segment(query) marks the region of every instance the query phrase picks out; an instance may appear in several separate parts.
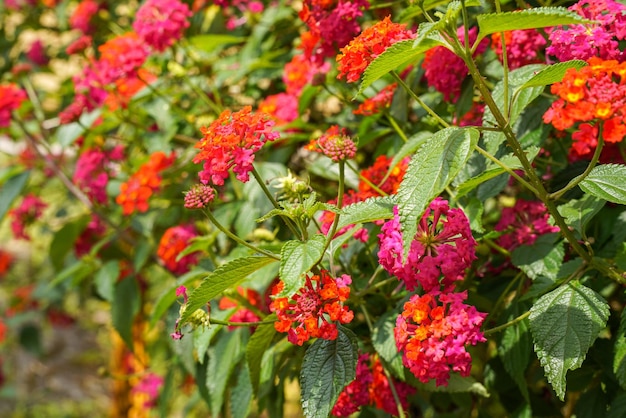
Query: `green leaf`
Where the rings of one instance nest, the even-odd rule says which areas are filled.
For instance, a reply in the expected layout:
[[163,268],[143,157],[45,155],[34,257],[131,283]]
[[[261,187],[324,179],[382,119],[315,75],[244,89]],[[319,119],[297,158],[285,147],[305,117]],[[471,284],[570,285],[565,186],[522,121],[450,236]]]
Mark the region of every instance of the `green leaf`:
[[613,400],[610,405],[608,412],[605,416],[605,418],[623,418],[626,414],[626,393],[621,390]]
[[621,387],[626,390],[626,315],[626,311],[622,311],[619,329],[615,337],[615,346],[614,355],[613,370]]
[[215,346],[210,350],[209,359],[209,363],[207,369],[206,386],[211,398],[211,415],[215,417],[220,416],[220,412],[224,401],[224,393],[227,386],[233,370],[243,354],[242,339],[242,331],[248,330],[238,329],[232,332],[222,333]]
[[202,50],[206,52],[210,52],[219,46],[223,46],[231,44],[235,44],[245,42],[247,38],[243,37],[230,35],[220,34],[205,34],[203,35],[197,35],[190,38],[189,41],[194,47]]
[[117,331],[122,339],[131,350],[133,350],[133,342],[132,327],[134,319],[140,308],[140,301],[141,295],[135,277],[131,276],[122,280],[115,285],[113,302],[111,304],[111,313],[113,326]]
[[566,371],[576,369],[581,366],[586,354],[601,330],[605,327],[609,314],[609,307],[607,303],[599,294],[577,282],[570,282],[539,298],[530,311],[530,327],[535,345],[535,351],[545,371],[546,376],[560,399],[564,400],[566,389]]
[[326,239],[322,234],[316,234],[305,242],[294,240],[289,241],[284,244],[281,253],[281,262],[279,272],[279,277],[284,284],[284,288],[281,295],[288,297],[292,295],[300,289],[304,283],[304,275],[321,259]]
[[621,204],[626,204],[626,183],[624,180],[626,177],[626,166],[617,164],[605,164],[594,167],[589,174],[579,185],[583,191],[610,202]]
[[479,40],[490,34],[507,31],[540,28],[561,25],[592,23],[592,21],[586,19],[574,12],[568,10],[562,7],[538,7],[519,11],[499,13],[483,14],[477,16],[477,20],[479,28]]
[[[269,347],[276,332],[273,324],[267,324],[258,326],[248,342],[246,349],[246,359],[248,364],[248,368],[250,376],[250,381],[255,393],[258,392],[263,355]],[[265,318],[266,322],[276,318],[275,313]]]
[[562,62],[544,67],[544,68],[537,72],[534,76],[519,87],[521,89],[531,87],[547,86],[559,82],[561,82],[567,70],[571,68],[579,69],[587,65],[586,61],[578,60],[572,60],[570,61]]
[[513,250],[511,257],[511,262],[534,280],[540,277],[545,277],[552,280],[556,279],[563,262],[565,252],[562,240],[555,244],[555,240],[558,238],[558,234],[546,234],[537,238],[534,244],[529,246],[523,245]]
[[[517,384],[524,398],[528,401],[529,397],[527,385],[525,378],[525,373],[529,362],[532,349],[532,343],[529,328],[528,318],[524,320],[506,328],[502,334],[502,338],[498,347],[498,353],[502,360],[503,366]],[[506,318],[508,322],[519,316],[527,311],[529,306],[526,304],[515,303],[510,309]]]
[[253,398],[253,389],[250,380],[250,374],[247,367],[243,364],[237,378],[237,383],[232,389],[230,400],[231,413],[233,418],[247,418]]
[[150,327],[154,327],[157,321],[162,318],[170,307],[176,300],[175,289],[181,285],[188,287],[196,280],[207,276],[207,271],[195,269],[179,278],[174,286],[170,287],[161,294],[154,307],[150,320]]
[[451,373],[447,386],[437,386],[435,380],[432,380],[426,383],[417,382],[415,385],[418,391],[454,393],[461,393],[466,392],[475,394],[484,397],[490,397],[488,390],[484,386],[471,376],[467,377],[462,377],[456,373]]
[[85,132],[86,128],[91,127],[101,114],[103,109],[97,109],[89,113],[83,113],[79,119],[80,123],[76,122],[62,125],[56,130],[56,138],[60,145],[64,148],[72,144]]
[[28,171],[24,171],[15,174],[8,179],[0,189],[0,221],[2,220],[16,198],[23,190],[28,180],[30,172]]
[[[447,4],[450,0],[425,0],[422,5],[414,5],[404,8],[398,17],[396,21],[402,22],[406,22],[411,20],[416,17],[423,15],[423,10],[427,11],[440,6]],[[465,7],[480,6],[480,1],[472,0],[466,0],[465,3]]]
[[217,234],[211,234],[209,235],[197,236],[191,239],[189,245],[175,257],[177,262],[186,255],[191,254],[198,251],[206,251],[215,242]]
[[114,294],[115,284],[120,276],[119,260],[110,260],[103,265],[98,271],[95,276],[94,281],[97,293],[105,300],[112,303],[114,299]]
[[380,182],[379,185],[385,182],[399,163],[408,156],[414,154],[416,150],[432,137],[433,133],[423,131],[411,136],[402,146],[398,152],[394,155],[392,160],[389,165],[389,168],[385,176]]
[[189,296],[186,310],[181,317],[180,324],[186,323],[191,315],[198,309],[202,307],[213,298],[220,295],[223,291],[236,285],[253,272],[263,267],[277,261],[269,257],[255,256],[250,257],[244,257],[233,260],[219,267],[213,272],[208,275],[202,282]]
[[390,365],[392,370],[400,377],[404,377],[404,367],[402,363],[402,358],[397,349],[394,333],[397,315],[397,312],[390,311],[382,315],[376,323],[372,335],[372,344],[379,355],[383,359]]
[[571,200],[565,204],[559,206],[558,209],[559,213],[564,217],[568,226],[573,227],[578,234],[578,238],[584,236],[585,229],[590,220],[604,207],[605,201],[592,195],[585,195],[582,199],[576,200]]
[[472,128],[464,128],[450,127],[437,132],[430,140],[420,147],[412,159],[397,194],[399,205],[400,222],[402,227],[404,254],[403,259],[407,256],[410,244],[414,238],[419,220],[432,199],[444,190],[451,182],[467,161],[473,150],[479,138],[479,132]]
[[398,42],[389,47],[381,54],[373,60],[364,72],[363,79],[357,93],[357,96],[373,83],[391,71],[398,69],[420,58],[422,54],[433,47],[441,45],[441,41],[430,38],[424,38],[418,45],[414,45],[415,41],[411,39]]
[[91,216],[85,216],[63,226],[60,230],[55,233],[51,243],[49,252],[51,261],[54,267],[57,272],[63,268],[66,255],[68,254],[73,247],[76,240],[86,227],[91,219]]
[[339,327],[337,340],[332,340],[317,339],[306,351],[303,362],[300,377],[302,406],[305,416],[309,418],[315,417],[324,418],[328,417],[341,391],[356,377],[357,347],[356,338],[352,332],[343,327]]
[[393,207],[397,204],[396,201],[395,196],[389,196],[385,197],[377,197],[369,198],[364,201],[349,205],[342,208],[343,213],[340,217],[338,224],[338,230],[350,225],[361,223],[371,222],[382,219],[389,219],[393,217]]

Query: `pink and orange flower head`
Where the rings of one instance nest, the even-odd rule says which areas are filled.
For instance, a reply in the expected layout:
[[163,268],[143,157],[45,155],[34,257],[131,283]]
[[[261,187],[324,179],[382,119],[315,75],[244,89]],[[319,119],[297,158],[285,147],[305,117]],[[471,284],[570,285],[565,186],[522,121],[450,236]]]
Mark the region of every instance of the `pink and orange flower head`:
[[179,254],[190,244],[192,238],[197,236],[195,228],[191,225],[182,225],[168,228],[165,232],[160,240],[157,255],[168,270],[175,274],[180,275],[188,272],[193,265],[197,264],[199,255],[198,252],[188,254],[178,259]]
[[11,228],[14,236],[19,239],[28,240],[32,239],[26,231],[26,227],[33,223],[42,215],[44,210],[48,205],[35,195],[31,193],[25,196],[19,206],[9,211],[9,215],[11,218]]
[[177,0],[147,0],[138,10],[133,24],[133,28],[144,41],[155,50],[162,52],[181,38],[184,31],[189,25],[188,20],[192,13],[187,5]]
[[307,150],[317,152],[325,155],[330,158],[335,162],[344,161],[355,157],[357,148],[355,143],[347,134],[347,130],[336,125],[332,125],[320,138],[313,140],[305,147]]

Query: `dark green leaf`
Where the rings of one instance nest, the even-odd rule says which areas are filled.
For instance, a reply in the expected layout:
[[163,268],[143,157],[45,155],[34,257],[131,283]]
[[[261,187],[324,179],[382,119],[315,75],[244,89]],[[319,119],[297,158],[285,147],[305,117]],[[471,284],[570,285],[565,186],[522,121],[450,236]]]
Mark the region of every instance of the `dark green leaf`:
[[[528,401],[529,397],[525,375],[532,349],[532,343],[529,328],[528,318],[506,328],[503,333],[502,338],[498,347],[498,353],[502,360],[503,366],[517,384],[524,398]],[[529,305],[525,304],[515,303],[510,309],[506,318],[509,321],[528,311]]]
[[97,293],[104,299],[109,302],[112,303],[114,299],[114,288],[120,274],[119,261],[117,260],[112,260],[105,263],[95,275],[94,281]]
[[526,9],[519,11],[478,15],[477,20],[479,28],[479,40],[490,34],[507,31],[540,28],[561,25],[566,25],[588,23],[592,22],[574,12],[561,7],[536,7],[538,8]]
[[558,234],[546,234],[537,238],[534,244],[530,246],[523,245],[512,251],[511,261],[515,266],[519,268],[531,278],[536,279],[541,276],[554,280],[556,278],[564,258],[564,246],[562,240],[555,244],[555,240],[558,239]]
[[[269,347],[276,332],[273,324],[267,324],[258,326],[248,342],[246,349],[246,359],[248,364],[248,368],[250,376],[250,381],[255,393],[258,391],[263,355]],[[276,318],[276,314],[272,314],[264,319],[268,321]]]
[[2,220],[16,198],[23,190],[28,180],[30,172],[28,171],[23,171],[15,174],[7,180],[5,182],[0,189],[0,221]]
[[186,323],[191,315],[198,309],[202,307],[213,298],[220,295],[223,291],[236,285],[253,272],[278,260],[267,257],[257,256],[252,256],[235,259],[219,267],[205,278],[198,288],[195,289],[189,296],[187,308],[181,317],[180,325]]
[[593,168],[590,173],[579,185],[582,190],[595,196],[613,203],[626,204],[626,182],[623,180],[626,179],[626,166],[617,164],[606,164],[600,165]]
[[296,292],[303,286],[305,274],[321,259],[326,239],[322,234],[316,234],[307,241],[303,242],[295,240],[289,241],[284,244],[281,253],[281,263],[279,271],[279,277],[284,284],[284,288],[281,294],[288,297],[292,295]]
[[546,376],[559,398],[563,401],[566,390],[566,371],[580,368],[588,350],[606,324],[609,314],[609,307],[606,301],[594,291],[582,285],[578,282],[570,282],[539,298],[530,311],[530,327],[535,345],[535,351],[545,371]]
[[416,233],[419,220],[432,199],[442,192],[451,182],[467,161],[478,141],[479,133],[476,129],[451,127],[442,130],[434,134],[432,138],[420,147],[412,159],[397,194],[399,205],[400,222],[402,227],[404,253],[403,258],[407,256],[410,245]]
[[614,355],[613,370],[621,387],[626,390],[626,315],[625,311],[622,311],[619,329],[615,337],[615,344]]
[[626,392],[620,391],[618,395],[614,398],[610,405],[609,410],[605,418],[622,418],[626,416]]
[[324,418],[328,417],[339,395],[346,385],[355,379],[356,375],[357,351],[357,345],[356,338],[352,332],[340,326],[337,339],[332,341],[318,338],[306,351],[303,362],[300,376],[302,405],[305,416],[309,418],[315,417]]
[[133,334],[132,329],[134,320],[136,315],[139,311],[141,302],[140,300],[141,296],[136,280],[132,275],[122,280],[115,285],[114,294],[114,298],[111,307],[112,324],[119,334],[122,339],[129,348],[133,351]]
[[50,246],[50,259],[54,267],[57,272],[63,268],[66,255],[68,254],[73,247],[76,240],[83,231],[91,219],[91,216],[85,216],[63,226],[60,230],[55,233]]

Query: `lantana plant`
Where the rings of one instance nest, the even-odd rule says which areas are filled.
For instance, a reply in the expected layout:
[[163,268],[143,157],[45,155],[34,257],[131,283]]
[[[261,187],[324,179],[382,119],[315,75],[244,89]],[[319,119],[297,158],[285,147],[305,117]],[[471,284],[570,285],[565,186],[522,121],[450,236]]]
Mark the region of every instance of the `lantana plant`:
[[[622,315],[626,280],[626,5],[614,0],[512,2],[339,0],[335,1],[149,0],[128,3],[103,0],[21,0],[0,4],[0,237],[0,344],[9,351],[23,347],[47,361],[40,335],[60,327],[88,327],[91,302],[105,307],[109,336],[103,376],[111,385],[111,416],[286,416],[296,398],[295,415],[312,416],[626,416],[626,321]],[[0,395],[19,405],[33,401],[11,389],[21,365],[7,363],[0,355]]]

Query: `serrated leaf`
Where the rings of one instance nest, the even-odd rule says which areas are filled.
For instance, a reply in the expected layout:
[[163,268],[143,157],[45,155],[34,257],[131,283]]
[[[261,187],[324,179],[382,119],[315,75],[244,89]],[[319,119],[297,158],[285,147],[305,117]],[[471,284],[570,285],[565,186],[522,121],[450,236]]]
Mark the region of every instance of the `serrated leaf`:
[[605,164],[594,167],[589,174],[579,185],[583,191],[610,202],[621,204],[626,204],[626,183],[624,180],[626,177],[626,166],[617,164]]
[[281,262],[279,272],[280,279],[284,284],[282,295],[289,297],[299,290],[304,284],[304,278],[306,273],[321,259],[326,239],[322,234],[316,234],[305,242],[294,240],[289,241],[284,244],[281,253]]
[[111,304],[111,314],[113,326],[119,334],[122,339],[129,348],[133,351],[133,342],[132,327],[134,319],[140,308],[140,299],[141,297],[136,279],[132,276],[122,280],[115,285],[113,302]]
[[402,160],[408,156],[413,154],[424,143],[430,138],[432,137],[433,133],[431,132],[420,132],[414,135],[413,135],[407,140],[393,157],[392,161],[389,164],[389,168],[383,179],[378,183],[381,184],[385,182],[397,166]]
[[500,13],[482,14],[477,16],[477,21],[479,28],[479,34],[478,39],[482,39],[488,35],[495,33],[507,31],[548,27],[552,26],[591,23],[593,22],[586,19],[574,12],[562,7],[539,7],[518,11]]
[[622,311],[619,329],[615,337],[615,344],[614,355],[613,370],[621,387],[626,390],[626,315],[625,311]]
[[415,387],[420,391],[454,393],[464,393],[462,392],[472,393],[484,397],[490,397],[489,393],[485,386],[472,377],[462,377],[456,373],[451,373],[447,386],[437,386],[435,380],[432,380],[427,383],[416,382]]
[[555,240],[558,238],[558,234],[546,234],[537,238],[533,245],[523,245],[514,249],[511,256],[511,262],[534,280],[540,277],[545,277],[552,280],[556,279],[560,268],[562,266],[565,252],[563,242],[561,241],[555,244]]
[[216,238],[216,234],[207,235],[197,236],[191,239],[188,245],[176,256],[176,261],[178,261],[187,255],[199,251],[205,251],[215,242]]
[[[529,362],[532,349],[532,343],[529,328],[528,318],[524,320],[506,328],[502,334],[502,338],[498,347],[498,353],[502,360],[503,365],[505,369],[511,376],[518,386],[524,398],[528,401],[529,397],[527,385],[525,379],[525,373]],[[507,321],[512,320],[528,310],[530,305],[515,303],[508,312]]]
[[[269,347],[276,332],[273,324],[267,324],[258,326],[248,342],[246,349],[246,358],[250,375],[250,381],[255,393],[258,392],[263,355]],[[266,322],[276,318],[275,313],[265,318]]]
[[574,228],[574,230],[578,232],[579,237],[583,236],[586,227],[588,223],[605,205],[605,200],[599,199],[592,195],[586,195],[581,199],[575,200],[571,200],[565,204],[559,206],[558,209],[559,213],[565,218],[567,225]]
[[609,314],[609,307],[607,303],[599,294],[577,282],[569,282],[537,300],[530,311],[530,327],[535,346],[535,351],[545,371],[546,376],[560,400],[564,400],[566,389],[566,371],[580,368],[588,350],[606,324]]
[[357,93],[357,96],[374,82],[391,71],[395,70],[419,59],[421,55],[431,48],[443,44],[438,40],[429,38],[425,38],[419,45],[414,46],[414,40],[410,39],[398,42],[389,47],[381,54],[372,61],[365,71],[361,84]]
[[237,382],[236,384],[232,389],[230,400],[231,413],[233,418],[247,418],[253,398],[253,389],[250,380],[250,374],[245,364],[240,368],[242,369],[238,375]]
[[559,82],[561,82],[567,70],[571,68],[580,69],[587,65],[586,61],[578,60],[572,60],[570,61],[562,62],[547,66],[540,70],[529,80],[519,87],[521,89],[531,87],[547,86]]
[[309,418],[324,418],[328,417],[339,395],[346,385],[355,379],[356,375],[357,353],[357,345],[356,338],[352,332],[343,327],[339,327],[337,340],[332,340],[317,339],[306,351],[303,362],[300,377],[302,406],[305,416]]
[[404,367],[402,363],[402,357],[398,352],[395,340],[394,332],[396,321],[398,314],[392,311],[391,312],[387,312],[379,318],[374,327],[372,334],[372,344],[380,357],[386,361],[397,376],[402,377],[404,376]]
[[361,223],[372,222],[381,219],[389,219],[393,217],[393,207],[397,204],[395,196],[388,196],[386,197],[375,197],[369,198],[364,201],[349,205],[342,208],[343,213],[340,217],[338,224],[338,230],[350,225]]
[[[427,11],[439,6],[447,4],[450,0],[425,0],[421,6],[414,5],[404,8],[398,17],[398,22],[405,22],[410,20],[423,14],[423,10]],[[465,7],[481,6],[480,1],[472,0],[468,0],[465,3]]]
[[231,376],[233,370],[243,354],[242,343],[242,331],[247,331],[242,329],[238,329],[232,332],[227,332],[222,334],[215,345],[210,351],[209,358],[209,363],[207,367],[206,387],[211,397],[211,408],[212,416],[216,417],[220,416],[220,412],[224,401],[224,392]]
[[94,281],[97,293],[104,299],[109,302],[112,302],[114,298],[114,288],[120,274],[119,260],[112,260],[105,263],[98,271],[95,276]]
[[236,285],[253,272],[278,260],[262,256],[252,256],[250,257],[244,257],[233,260],[219,267],[213,272],[208,275],[202,282],[199,287],[193,290],[188,299],[187,308],[181,317],[180,324],[186,323],[191,315],[198,309],[203,307],[209,301],[213,298],[220,295],[223,291]]
[[397,193],[398,204],[403,237],[404,259],[406,258],[411,243],[414,238],[419,220],[432,199],[444,190],[451,182],[468,160],[479,138],[479,132],[472,128],[464,128],[450,127],[435,133],[431,139],[421,146],[411,160],[406,173]]
[[18,172],[5,181],[0,190],[0,221],[3,219],[13,202],[22,191],[26,185],[31,171],[25,171],[23,172]]

